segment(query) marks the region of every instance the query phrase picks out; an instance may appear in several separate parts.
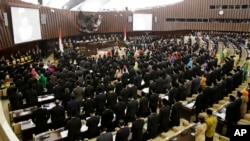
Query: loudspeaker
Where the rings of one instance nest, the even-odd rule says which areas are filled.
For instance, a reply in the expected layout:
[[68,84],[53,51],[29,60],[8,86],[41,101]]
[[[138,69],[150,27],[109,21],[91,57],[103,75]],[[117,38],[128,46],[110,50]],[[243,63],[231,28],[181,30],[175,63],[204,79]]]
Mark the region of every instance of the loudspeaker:
[[128,16],[128,22],[132,22],[133,19],[132,16]]
[[41,24],[46,24],[46,15],[45,14],[41,14]]
[[7,13],[4,12],[3,14],[4,20],[4,25],[7,26],[8,26],[8,20]]
[[157,22],[157,17],[155,15],[154,20],[156,24]]

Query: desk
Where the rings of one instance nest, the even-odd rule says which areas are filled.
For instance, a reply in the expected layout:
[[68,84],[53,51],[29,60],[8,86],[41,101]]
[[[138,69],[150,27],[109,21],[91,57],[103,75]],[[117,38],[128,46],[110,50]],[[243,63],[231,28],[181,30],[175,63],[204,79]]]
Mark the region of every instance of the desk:
[[[24,121],[30,119],[31,117],[32,112],[38,108],[36,106],[32,106],[34,107],[31,107],[23,109],[12,111],[13,113],[13,118],[14,122]],[[46,104],[44,104],[41,106],[47,109],[50,110],[55,106],[55,103],[50,103]]]
[[187,120],[192,122],[191,119],[192,116],[194,116],[194,114],[193,110],[192,110],[195,103],[195,98],[193,99],[188,102],[186,101],[182,102],[182,104],[181,117],[182,117]]
[[[54,94],[48,94],[46,95],[42,95],[38,96],[38,102],[43,104],[46,103],[52,102],[56,99],[55,98]],[[26,99],[23,99],[23,105],[26,105],[27,104]]]

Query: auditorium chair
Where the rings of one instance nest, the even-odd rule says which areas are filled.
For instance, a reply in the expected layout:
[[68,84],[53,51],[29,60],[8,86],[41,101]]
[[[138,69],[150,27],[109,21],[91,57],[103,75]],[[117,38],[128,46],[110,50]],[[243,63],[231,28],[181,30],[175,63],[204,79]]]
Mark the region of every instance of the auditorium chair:
[[12,111],[9,111],[9,119],[11,125],[14,121],[13,114],[13,112]]
[[42,141],[43,139],[42,138],[46,138],[46,135],[50,134],[52,132],[49,128],[49,130],[38,134],[32,134],[33,140],[34,141],[36,141],[36,137],[40,138]]
[[16,60],[13,60],[12,63],[13,66],[15,66],[17,62]]
[[20,60],[20,64],[25,64],[25,62],[24,57],[21,57]]
[[5,88],[1,90],[2,94],[1,92],[1,98],[4,99],[2,98],[7,98],[7,88]]
[[249,121],[245,119],[241,119],[236,123],[239,125],[250,125],[250,121]]
[[246,113],[248,114],[245,114],[244,119],[248,121],[250,121],[250,113]]
[[12,125],[12,129],[14,133],[15,133],[18,138],[18,139],[22,140],[23,139],[22,135],[21,124],[19,123],[13,123]]

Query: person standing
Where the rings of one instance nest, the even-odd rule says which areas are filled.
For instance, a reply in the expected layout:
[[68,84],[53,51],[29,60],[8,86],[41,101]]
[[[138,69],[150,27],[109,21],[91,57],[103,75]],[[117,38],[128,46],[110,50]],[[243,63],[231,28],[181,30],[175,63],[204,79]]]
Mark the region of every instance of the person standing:
[[206,137],[205,134],[207,127],[207,125],[206,125],[204,116],[199,115],[198,118],[199,122],[196,128],[195,135],[195,141],[205,141]]
[[50,117],[48,110],[46,108],[42,108],[40,103],[37,103],[37,110],[35,110],[32,114],[32,121],[36,126],[36,134],[38,134],[44,132],[48,130],[48,126],[47,122]]
[[75,141],[75,140],[80,138],[81,136],[81,127],[82,125],[81,120],[80,118],[76,116],[76,112],[74,110],[71,114],[72,117],[67,121],[65,125],[65,129],[68,130],[67,141]]
[[119,120],[119,128],[121,128],[117,131],[115,141],[128,141],[128,138],[130,131],[129,127],[125,126],[125,124],[124,120]]
[[169,127],[170,111],[170,106],[168,105],[168,101],[166,99],[162,99],[163,105],[162,109],[161,107],[160,109],[159,116],[160,124],[160,128],[161,132],[167,132]]
[[51,120],[53,125],[53,128],[56,129],[64,126],[65,116],[65,111],[63,106],[61,104],[60,106],[60,101],[58,100],[55,101],[56,106],[52,108],[50,112],[51,116]]
[[111,132],[107,132],[107,128],[102,128],[101,131],[102,131],[100,135],[96,138],[96,141],[113,141],[113,136]]
[[212,111],[211,109],[207,109],[206,111],[207,115],[207,118],[205,122],[206,122],[207,128],[205,136],[206,134],[206,141],[213,141],[213,137],[216,129],[217,123],[217,119],[216,117],[212,115]]

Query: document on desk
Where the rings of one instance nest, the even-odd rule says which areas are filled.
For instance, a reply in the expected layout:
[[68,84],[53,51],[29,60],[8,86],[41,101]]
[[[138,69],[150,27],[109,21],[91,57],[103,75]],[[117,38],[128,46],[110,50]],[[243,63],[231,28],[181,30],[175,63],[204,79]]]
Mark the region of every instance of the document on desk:
[[61,138],[66,138],[68,134],[68,130],[63,130],[65,131],[60,132]]
[[149,92],[149,87],[145,88],[143,88],[142,91],[143,93],[148,94]]
[[169,98],[169,96],[162,96],[161,99],[164,99],[168,100]]
[[225,119],[226,114],[224,113],[216,113],[216,116],[220,118],[220,119],[224,121]]
[[191,101],[193,102],[186,104],[186,107],[190,108],[191,109],[192,109],[193,105],[194,107],[195,101]]

